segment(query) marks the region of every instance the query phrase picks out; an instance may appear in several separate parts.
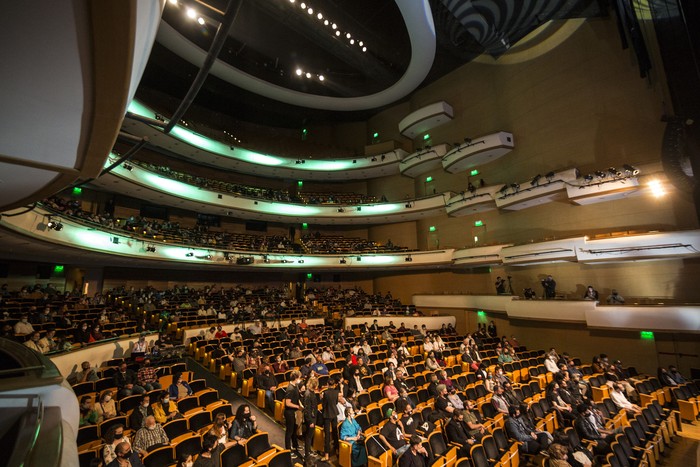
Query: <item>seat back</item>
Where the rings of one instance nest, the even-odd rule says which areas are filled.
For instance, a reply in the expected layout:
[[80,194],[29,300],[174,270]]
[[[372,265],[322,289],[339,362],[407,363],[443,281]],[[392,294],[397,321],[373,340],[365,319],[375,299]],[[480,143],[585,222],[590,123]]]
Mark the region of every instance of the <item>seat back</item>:
[[245,445],[246,449],[246,453],[248,457],[254,459],[265,453],[267,451],[271,449],[267,432],[259,432],[249,438]]
[[489,461],[483,446],[480,444],[473,444],[470,450],[470,456],[472,463],[474,467],[489,467],[492,465]]
[[175,446],[176,458],[180,458],[184,454],[192,455],[193,456],[201,452],[202,444],[202,437],[196,433],[191,436],[182,440]]
[[485,453],[488,459],[492,459],[498,461],[501,456],[500,452],[494,437],[490,435],[482,436],[481,443],[484,448]]
[[168,422],[163,425],[163,428],[167,435],[170,440],[172,440],[182,435],[190,432],[188,425],[188,421],[183,418],[179,419],[176,419]]
[[212,423],[211,413],[206,411],[201,411],[203,412],[198,412],[188,417],[187,417],[189,429],[192,431],[197,432],[206,426]]
[[160,467],[168,465],[174,462],[174,451],[172,446],[164,446],[153,450],[148,453],[143,459],[143,463],[145,467]]

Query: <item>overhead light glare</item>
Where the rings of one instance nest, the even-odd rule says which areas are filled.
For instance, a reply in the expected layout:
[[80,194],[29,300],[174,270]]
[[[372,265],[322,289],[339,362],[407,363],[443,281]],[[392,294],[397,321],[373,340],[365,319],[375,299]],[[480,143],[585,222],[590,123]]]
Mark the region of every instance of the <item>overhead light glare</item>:
[[654,197],[659,198],[665,195],[666,191],[663,186],[659,180],[651,180],[648,184]]
[[177,0],[169,0],[169,3],[173,5],[177,5]]
[[365,48],[364,46],[362,49],[362,52],[366,52],[367,50],[366,46]]
[[324,81],[325,79],[326,78],[322,75],[319,75],[318,77],[319,81]]
[[305,74],[306,78],[311,78],[311,76],[312,76],[310,72],[308,72]]
[[312,15],[314,11],[313,8],[308,8],[308,10],[307,10],[309,15]]
[[336,36],[340,36],[341,32],[340,34],[340,31],[336,31]]
[[353,40],[355,39],[351,39],[350,42],[351,45],[353,45],[355,41]]
[[200,25],[204,25],[205,24],[205,20],[201,17],[200,16],[197,20],[197,21]]
[[346,38],[349,39],[351,38],[351,34],[350,33],[346,33]]
[[317,15],[317,17],[319,20],[323,19],[323,16],[321,12],[320,11]]
[[300,68],[297,68],[295,72],[297,76],[301,76],[303,72]]
[[195,19],[197,15],[195,10],[191,8],[188,8],[186,12],[187,16],[192,19]]
[[332,26],[331,26],[333,30],[336,30],[337,28],[337,24],[335,23],[333,23]]

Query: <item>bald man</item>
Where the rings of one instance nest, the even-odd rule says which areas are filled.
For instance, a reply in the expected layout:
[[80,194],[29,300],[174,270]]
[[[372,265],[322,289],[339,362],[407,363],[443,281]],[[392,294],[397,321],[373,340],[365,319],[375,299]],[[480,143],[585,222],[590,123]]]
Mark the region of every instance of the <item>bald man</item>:
[[106,466],[109,467],[144,467],[144,465],[140,459],[139,455],[133,450],[128,442],[120,442],[115,449],[116,458]]

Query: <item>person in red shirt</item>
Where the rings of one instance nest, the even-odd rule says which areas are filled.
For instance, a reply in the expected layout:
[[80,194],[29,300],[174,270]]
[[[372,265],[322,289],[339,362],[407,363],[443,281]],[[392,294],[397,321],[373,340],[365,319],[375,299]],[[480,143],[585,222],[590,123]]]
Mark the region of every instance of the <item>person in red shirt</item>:
[[222,327],[220,324],[217,328],[217,332],[215,334],[215,338],[218,339],[224,338],[228,336],[228,335],[225,330],[224,331]]

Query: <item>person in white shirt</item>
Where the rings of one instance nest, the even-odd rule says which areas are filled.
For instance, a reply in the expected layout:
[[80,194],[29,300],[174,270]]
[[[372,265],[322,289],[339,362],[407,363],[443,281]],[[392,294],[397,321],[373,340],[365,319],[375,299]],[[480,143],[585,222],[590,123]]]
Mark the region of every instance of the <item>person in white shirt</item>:
[[434,351],[435,347],[431,338],[427,336],[423,344],[423,348],[424,352],[429,353]]
[[560,370],[557,364],[557,360],[555,356],[554,355],[550,355],[544,360],[544,365],[547,371],[553,373],[558,373]]
[[15,324],[14,329],[14,333],[18,335],[25,335],[33,333],[34,329],[31,323],[29,323],[27,314],[23,314],[20,321]]
[[408,357],[410,356],[410,352],[408,348],[407,347],[405,342],[402,342],[398,349],[397,348],[397,353],[404,356],[404,357]]
[[210,340],[215,339],[216,329],[216,328],[212,326],[208,331],[206,331],[204,336],[205,340]]
[[635,416],[641,414],[641,408],[637,405],[632,403],[626,398],[623,385],[618,383],[614,385],[614,389],[610,395],[611,399],[617,407],[626,410],[630,414]]
[[367,342],[368,341],[364,340],[361,347],[363,350],[365,355],[368,356],[372,354],[372,350],[370,346]]

